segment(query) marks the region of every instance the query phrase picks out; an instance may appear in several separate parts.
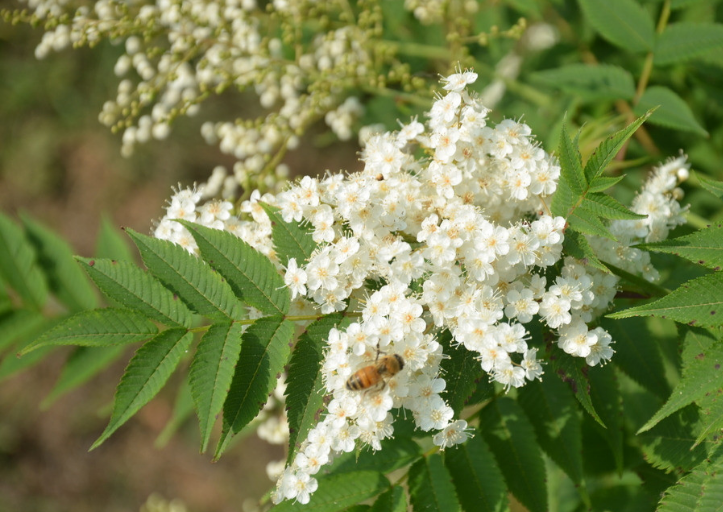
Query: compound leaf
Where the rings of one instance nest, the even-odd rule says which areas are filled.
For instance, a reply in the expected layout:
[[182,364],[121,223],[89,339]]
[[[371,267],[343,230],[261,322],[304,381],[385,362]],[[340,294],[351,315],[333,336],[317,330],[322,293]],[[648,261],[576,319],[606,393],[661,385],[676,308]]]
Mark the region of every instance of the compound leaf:
[[22,229],[13,222],[6,216],[0,213],[0,276],[22,299],[24,304],[31,309],[40,310],[44,306],[48,292],[48,285],[38,263],[36,251],[26,237]]
[[408,480],[409,484],[410,501],[414,510],[423,510],[433,512],[459,512],[461,508],[449,472],[445,467],[440,454],[437,453],[424,457],[410,467]]

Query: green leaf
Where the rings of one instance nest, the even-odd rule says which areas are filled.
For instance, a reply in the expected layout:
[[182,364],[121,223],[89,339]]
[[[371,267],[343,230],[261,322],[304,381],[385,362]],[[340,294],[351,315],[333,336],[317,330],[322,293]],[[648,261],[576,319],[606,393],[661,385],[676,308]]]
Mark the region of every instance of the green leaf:
[[166,446],[173,436],[178,430],[185,420],[191,416],[194,410],[194,403],[188,379],[184,379],[179,387],[177,392],[171,417],[167,422],[163,429],[154,442],[154,448],[161,449]]
[[483,372],[477,354],[461,346],[452,347],[450,331],[445,331],[444,335],[440,336],[438,340],[442,345],[445,356],[440,365],[446,384],[443,397],[454,411],[454,416],[458,417],[468,399],[474,392],[477,386],[477,381],[483,377]]
[[370,510],[370,512],[407,512],[407,502],[405,493],[403,488],[395,485],[379,496]]
[[407,437],[396,435],[380,442],[382,447],[379,451],[363,450],[359,453],[350,452],[342,454],[334,460],[333,464],[327,471],[332,474],[357,471],[374,470],[384,473],[388,473],[406,466],[415,461],[422,456],[421,447],[413,440]]
[[51,329],[61,321],[62,317],[58,318],[44,319],[41,322],[35,323],[34,327],[24,332],[18,341],[15,350],[5,355],[0,362],[0,382],[17,373],[33,366],[46,358],[50,352],[57,347],[50,346],[36,350],[22,357],[17,357],[15,353],[21,350],[26,346],[33,343],[35,339],[43,333]]
[[3,333],[0,337],[0,352],[20,339],[25,339],[38,329],[41,325],[45,323],[45,317],[36,311],[23,309],[17,309],[0,313],[0,333]]
[[150,272],[175,293],[194,311],[209,318],[220,320],[241,319],[244,315],[243,309],[226,281],[201,260],[190,254],[180,246],[169,241],[153,238],[128,229],[126,231],[139,248],[143,260]]
[[101,372],[121,356],[125,349],[125,346],[93,347],[80,346],[76,348],[70,356],[63,367],[62,371],[52,390],[45,398],[41,404],[41,409],[47,409],[62,396],[84,384]]
[[530,512],[544,512],[548,510],[545,466],[541,450],[535,439],[534,429],[518,404],[510,398],[502,397],[492,402],[480,411],[479,431],[494,454],[510,491]]
[[201,453],[206,451],[217,415],[223,407],[240,353],[243,327],[240,323],[226,322],[211,325],[203,337],[198,346],[190,368],[189,377],[192,394],[199,419],[199,425],[201,433]]
[[664,32],[658,36],[655,51],[655,65],[660,66],[679,63],[701,56],[715,49],[719,49],[723,44],[723,25],[715,23],[687,22],[678,22],[667,26]]
[[663,86],[652,86],[647,89],[634,109],[635,115],[639,115],[646,110],[654,107],[659,106],[652,117],[650,117],[650,122],[664,127],[695,133],[707,137],[708,133],[698,122],[688,104],[677,93]]
[[665,373],[661,354],[655,337],[648,328],[645,320],[638,318],[622,320],[603,319],[601,325],[611,336],[615,343],[615,354],[613,361],[617,367],[632,379],[648,391],[662,398],[666,397],[670,391],[670,386],[664,377]]
[[606,238],[616,242],[616,239],[599,218],[596,214],[582,208],[576,208],[567,219],[569,223],[570,228],[582,234],[586,234]]
[[608,219],[625,220],[633,220],[646,218],[648,216],[638,214],[631,211],[625,206],[612,197],[604,194],[596,193],[588,193],[582,203],[581,208],[590,212],[597,216]]
[[723,342],[705,330],[697,328],[684,328],[682,332],[684,346],[682,358],[683,366],[683,376],[673,390],[667,402],[655,414],[648,422],[639,429],[638,433],[645,432],[673,413],[711,393],[716,393],[723,385],[723,369],[720,365],[723,361]]
[[607,273],[610,272],[604,264],[598,259],[584,235],[573,230],[566,230],[563,246],[565,252],[586,264],[599,269]]
[[222,275],[226,278],[234,292],[243,302],[254,307],[267,314],[287,314],[290,303],[290,293],[283,279],[269,259],[238,237],[229,232],[205,227],[186,221],[179,221],[190,231],[196,241],[203,258]]
[[583,358],[574,357],[567,354],[555,344],[547,345],[545,359],[548,361],[554,372],[563,382],[567,384],[583,407],[597,423],[604,427],[605,426],[595,409],[590,396],[589,367]]
[[271,509],[275,512],[336,512],[341,511],[355,504],[378,495],[389,487],[389,482],[381,473],[374,471],[361,471],[357,472],[339,474],[319,479],[318,488],[312,495],[309,503],[303,505],[296,501],[285,501]]
[[613,159],[619,152],[627,141],[637,130],[652,114],[654,110],[649,110],[636,119],[626,127],[612,134],[608,137],[598,146],[585,164],[584,174],[587,181],[592,184],[599,178]]
[[723,389],[719,388],[696,401],[701,410],[701,428],[699,432],[694,446],[697,446],[707,439],[714,441],[719,435],[723,427]]
[[124,307],[135,310],[163,324],[177,326],[190,327],[192,319],[191,313],[182,301],[147,272],[128,262],[103,259],[91,259],[76,257],[77,261],[82,265],[101,291],[116,302]]
[[638,289],[641,294],[653,297],[662,297],[667,295],[670,291],[654,283],[648,281],[642,277],[628,272],[613,265],[608,262],[602,262],[612,273],[622,278],[626,282]]
[[451,475],[453,483],[462,506],[465,511],[486,512],[503,512],[508,510],[507,490],[503,476],[496,462],[492,453],[477,430],[472,437],[462,444],[446,449],[444,453],[444,462]]
[[595,193],[604,191],[612,187],[625,178],[625,175],[622,175],[614,177],[609,177],[598,175],[591,181],[588,192],[591,193]]
[[697,231],[692,234],[655,243],[641,244],[636,247],[649,251],[673,254],[687,259],[693,262],[714,270],[720,270],[723,266],[723,223]]
[[20,228],[5,215],[0,214],[0,276],[22,299],[24,304],[31,309],[40,310],[44,306],[48,291],[45,277],[38,266],[36,252]]
[[98,306],[98,301],[94,289],[73,258],[73,252],[67,242],[57,235],[28,216],[21,216],[28,238],[37,251],[38,263],[45,273],[51,291],[71,312],[75,312],[94,308]]
[[435,453],[427,457],[423,457],[409,469],[408,480],[410,499],[413,509],[434,512],[453,512],[461,510],[450,475],[445,467],[439,454]]
[[290,434],[287,464],[292,461],[299,446],[305,439],[311,427],[319,422],[319,417],[323,410],[323,391],[321,367],[323,359],[323,354],[330,330],[341,322],[344,316],[338,313],[325,316],[313,322],[299,338],[290,359],[287,374],[287,381],[294,384],[286,388],[286,408]]
[[20,356],[41,347],[57,345],[74,345],[99,347],[132,343],[146,340],[158,332],[156,325],[145,316],[131,310],[108,308],[80,312],[63,321],[23,349]]
[[97,237],[96,246],[94,254],[96,258],[105,258],[118,261],[134,262],[134,258],[127,243],[125,238],[109,219],[106,215],[102,215],[100,229]]
[[723,321],[723,273],[713,273],[689,281],[662,298],[650,303],[631,308],[608,315],[608,317],[617,319],[638,316],[654,316],[668,318],[675,321],[704,327],[721,325]]
[[312,237],[313,227],[308,223],[302,224],[295,221],[286,223],[281,216],[278,208],[262,202],[259,203],[272,221],[272,240],[280,261],[286,267],[290,258],[295,258],[298,265],[304,264],[310,257],[317,245]]
[[603,64],[599,65],[591,65],[577,63],[533,73],[532,78],[543,82],[548,85],[580,96],[587,101],[595,101],[623,99],[629,100],[635,96],[635,87],[633,77],[628,71],[616,66]]
[[101,445],[105,440],[157,394],[173,372],[193,339],[193,334],[182,328],[173,328],[162,332],[139,348],[127,367],[116,391],[112,415],[108,425],[105,430],[89,449],[93,450]]
[[723,479],[721,475],[723,471],[723,457],[719,452],[716,457],[702,462],[693,468],[691,472],[680,479],[676,485],[666,490],[660,502],[657,512],[719,512],[723,499]]
[[587,183],[583,172],[580,154],[578,148],[577,143],[572,141],[568,135],[565,123],[563,123],[558,152],[560,160],[561,172],[556,193],[553,197],[551,208],[553,215],[567,217],[572,209],[577,204],[587,188]]
[[709,192],[719,198],[723,198],[723,182],[714,180],[707,177],[699,173],[695,173],[695,174],[699,181],[701,186]]
[[287,360],[290,350],[289,343],[293,337],[294,326],[292,322],[285,320],[281,316],[260,318],[243,333],[241,353],[226,401],[223,407],[223,430],[213,458],[218,459],[225,450],[231,438],[253,419],[268,400],[268,396],[273,390]]
[[578,0],[585,17],[600,35],[609,42],[627,51],[635,53],[639,52],[652,51],[655,40],[655,34],[653,22],[645,9],[633,0],[609,0],[605,2],[600,2],[596,0]]
[[606,441],[615,460],[617,472],[621,474],[623,470],[623,415],[620,390],[613,365],[606,365],[589,369],[588,376],[591,382],[590,393],[593,405],[607,428],[603,428],[596,424],[602,436]]
[[533,381],[518,389],[518,401],[531,423],[535,431],[536,437],[542,448],[548,455],[570,478],[578,486],[582,483],[583,477],[583,470],[581,420],[575,398],[568,387],[561,380],[549,375],[539,381]]

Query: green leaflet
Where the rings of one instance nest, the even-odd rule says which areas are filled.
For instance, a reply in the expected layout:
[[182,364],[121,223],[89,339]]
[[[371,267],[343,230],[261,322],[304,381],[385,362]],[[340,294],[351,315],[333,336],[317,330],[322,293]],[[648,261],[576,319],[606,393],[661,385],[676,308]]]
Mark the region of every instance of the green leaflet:
[[723,427],[723,389],[719,388],[702,397],[696,402],[701,410],[701,427],[694,446],[697,446],[707,439],[714,441]]
[[581,208],[590,212],[599,217],[610,219],[622,220],[626,219],[631,220],[646,218],[648,216],[638,214],[633,212],[612,197],[601,193],[587,193],[583,202]]
[[591,24],[607,41],[627,51],[635,53],[647,51],[652,51],[655,40],[655,35],[653,22],[647,12],[637,3],[633,0],[610,0],[606,2],[600,2],[596,0],[578,0],[585,17]]
[[254,418],[267,401],[288,358],[290,350],[289,343],[293,337],[294,324],[280,316],[260,318],[246,330],[243,336],[240,356],[223,409],[223,430],[213,458],[218,459],[227,447],[230,439]]
[[613,241],[617,241],[616,239],[599,218],[596,214],[589,211],[581,207],[577,207],[570,215],[567,219],[570,227],[579,233],[606,238]]
[[555,378],[551,375],[545,375],[542,380],[529,382],[518,390],[518,403],[526,414],[534,429],[538,442],[547,455],[554,460],[576,485],[581,485],[583,478],[583,470],[581,420],[575,398],[568,387],[559,379]]
[[171,242],[150,237],[128,229],[126,231],[136,244],[146,266],[154,276],[175,293],[194,311],[207,317],[219,320],[240,319],[244,317],[244,311],[227,282],[207,264],[190,254],[183,248]]
[[47,283],[37,261],[36,251],[26,238],[22,230],[7,216],[0,214],[0,277],[21,297],[24,304],[30,309],[39,310],[44,306],[48,293]]
[[405,492],[402,487],[395,485],[379,496],[370,510],[370,512],[407,512],[407,502]]
[[595,101],[624,99],[628,100],[632,99],[635,93],[635,87],[633,77],[628,71],[616,66],[604,64],[597,65],[579,64],[569,64],[562,67],[540,71],[533,74],[533,80],[538,80],[550,86],[578,95],[587,101]]
[[21,334],[16,331],[13,335],[17,342],[14,347],[14,351],[0,356],[0,382],[15,374],[31,367],[43,360],[55,347],[49,346],[35,350],[22,357],[18,357],[14,352],[18,352],[21,347],[25,347],[33,343],[35,339],[59,323],[64,317],[49,319],[40,316],[39,320],[33,319],[32,327],[23,330]]
[[723,480],[720,476],[723,472],[723,454],[719,449],[715,456],[697,465],[674,486],[666,490],[657,510],[659,512],[718,512],[723,498]]
[[716,270],[723,268],[723,225],[719,224],[697,231],[692,234],[659,242],[638,245],[639,248],[650,251],[673,254],[682,257],[711,269]]
[[611,271],[598,259],[587,240],[582,233],[577,232],[573,230],[567,230],[565,233],[565,237],[563,243],[563,248],[568,254],[585,263],[608,273]]
[[28,216],[23,214],[22,219],[28,238],[35,248],[38,256],[38,263],[46,275],[50,291],[72,312],[80,311],[94,308],[98,306],[98,300],[94,289],[73,258],[73,253],[69,245],[59,236]]
[[459,345],[455,347],[451,347],[451,334],[446,330],[444,334],[437,339],[443,346],[444,354],[450,357],[442,359],[441,370],[446,382],[446,386],[442,396],[454,411],[454,416],[458,417],[467,402],[468,398],[473,394],[477,386],[477,381],[483,377],[483,371],[476,354]]
[[109,436],[135,414],[141,407],[147,403],[159,392],[175,369],[193,338],[193,334],[182,328],[175,328],[164,331],[142,346],[138,350],[128,365],[117,388],[112,415],[108,425],[102,434],[93,444],[90,449],[94,449],[101,445]]
[[594,178],[590,183],[589,189],[589,193],[594,193],[601,192],[610,188],[625,178],[626,175],[622,175],[614,177],[608,177],[600,175]]
[[551,210],[553,215],[567,217],[571,211],[576,205],[585,192],[587,185],[583,171],[581,158],[576,141],[571,140],[567,132],[566,125],[563,123],[558,151],[558,155],[560,160],[561,172],[556,192],[551,203]]
[[301,266],[307,262],[317,245],[312,236],[313,227],[308,223],[304,224],[293,221],[289,223],[284,221],[279,212],[278,208],[264,203],[259,203],[267,214],[272,222],[272,239],[280,261],[286,267],[290,258],[295,258],[298,265]]
[[77,347],[66,361],[53,389],[41,403],[41,409],[47,409],[59,398],[87,382],[105,369],[122,355],[126,347],[122,346],[94,347]]
[[617,473],[621,474],[623,470],[623,419],[621,397],[619,386],[613,365],[606,365],[589,369],[588,375],[591,384],[590,389],[590,394],[593,405],[600,416],[605,428],[598,424],[595,425],[599,430],[602,437],[606,440],[615,461]]
[[94,256],[98,258],[105,258],[118,261],[134,262],[134,258],[127,243],[125,238],[109,219],[105,214],[101,219],[101,223],[97,238]]
[[409,469],[408,483],[411,503],[414,510],[423,510],[433,512],[459,512],[461,508],[449,472],[445,467],[439,454],[435,453],[427,457],[423,457]]
[[652,86],[647,89],[634,109],[635,115],[639,115],[647,109],[660,106],[650,118],[650,122],[665,127],[695,133],[702,136],[707,137],[708,133],[695,118],[693,113],[686,101],[681,98],[677,93],[663,86]]
[[227,231],[208,228],[186,221],[179,221],[191,232],[204,259],[228,281],[237,297],[247,304],[252,306],[267,314],[284,314],[288,312],[290,301],[290,293],[282,278],[270,260],[240,238]]
[[294,386],[288,386],[286,393],[286,405],[290,434],[287,464],[292,461],[298,447],[306,438],[309,429],[319,421],[323,408],[323,392],[321,371],[321,366],[323,359],[323,353],[330,330],[341,322],[344,316],[338,313],[325,316],[313,322],[299,338],[290,359],[287,373],[289,382],[293,382]]
[[658,36],[655,48],[655,64],[659,66],[683,62],[704,55],[712,50],[720,48],[723,44],[723,25],[715,23],[689,22],[678,22],[667,26],[664,32]]
[[683,328],[681,332],[684,346],[682,357],[683,369],[681,381],[674,388],[667,402],[655,414],[649,421],[639,429],[638,433],[645,432],[673,413],[693,402],[701,399],[709,394],[716,394],[723,386],[723,342],[706,330],[697,328]]
[[309,503],[303,505],[294,500],[286,500],[273,508],[273,512],[336,512],[344,510],[355,504],[380,494],[389,487],[389,482],[381,473],[374,471],[359,471],[335,475],[319,479],[318,488],[313,494]]
[[39,338],[22,349],[19,355],[24,355],[31,351],[41,347],[56,345],[68,345],[91,346],[97,347],[132,343],[146,340],[158,332],[156,325],[146,317],[132,310],[109,308],[104,308],[77,313],[46,332]]
[[104,259],[91,259],[76,257],[76,258],[103,293],[124,307],[138,311],[153,319],[166,325],[190,327],[192,318],[191,313],[183,302],[151,275],[131,263]]
[[479,431],[494,455],[505,479],[508,490],[531,512],[544,512],[548,510],[547,493],[545,482],[546,474],[542,452],[535,438],[534,429],[518,404],[508,397],[500,397],[481,410],[480,415]]
[[723,323],[723,273],[713,273],[689,281],[659,300],[607,315],[607,317],[617,319],[638,316],[656,316],[670,319],[679,322],[706,327],[719,325]]
[[17,341],[25,338],[29,336],[45,323],[45,317],[36,311],[24,309],[16,309],[0,313],[0,332],[3,334],[0,337],[0,353]]
[[444,462],[451,475],[460,503],[465,511],[488,512],[503,512],[508,510],[507,490],[503,476],[491,452],[479,432],[475,431],[472,438],[468,439],[465,443],[448,448],[444,452]]
[[723,182],[711,179],[699,173],[695,173],[695,175],[698,179],[702,187],[706,190],[714,195],[719,198],[723,198]]
[[234,373],[240,353],[243,325],[230,322],[211,325],[199,343],[189,371],[190,386],[199,420],[199,424],[201,435],[201,453],[206,451],[217,415],[223,407]]
[[422,456],[422,449],[415,441],[398,433],[394,438],[384,439],[381,443],[382,448],[376,452],[366,449],[357,454],[353,452],[341,454],[327,471],[332,474],[371,470],[387,473],[407,466]]

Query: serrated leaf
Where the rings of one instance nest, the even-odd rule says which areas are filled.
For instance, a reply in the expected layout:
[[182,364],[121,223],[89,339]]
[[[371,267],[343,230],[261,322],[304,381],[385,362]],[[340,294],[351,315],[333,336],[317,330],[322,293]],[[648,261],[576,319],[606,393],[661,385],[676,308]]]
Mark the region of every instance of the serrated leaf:
[[389,482],[381,473],[374,471],[361,471],[341,474],[318,479],[318,488],[311,496],[309,504],[302,504],[297,501],[287,500],[271,509],[275,512],[335,512],[341,511],[357,503],[378,495],[389,487]]
[[622,320],[603,319],[601,325],[611,336],[615,343],[615,354],[613,361],[625,374],[648,391],[662,398],[666,397],[671,389],[664,377],[665,374],[662,357],[655,338],[648,328],[645,320],[637,318]]
[[479,432],[475,431],[472,438],[468,439],[465,443],[446,449],[444,453],[444,462],[451,475],[460,502],[464,510],[468,512],[504,512],[509,510],[506,487],[503,476],[491,452]]
[[242,338],[241,353],[227,397],[223,407],[223,431],[213,458],[218,459],[226,448],[231,438],[253,419],[268,400],[268,395],[272,392],[288,358],[290,350],[289,343],[293,337],[294,326],[292,322],[285,320],[280,316],[260,318],[246,330]]
[[584,100],[594,101],[624,99],[628,100],[632,99],[635,93],[635,87],[633,77],[628,71],[616,66],[603,64],[597,65],[579,64],[577,63],[534,73],[532,78],[539,80],[553,87],[581,96]]
[[676,485],[666,490],[660,502],[657,512],[719,512],[723,501],[723,480],[721,476],[723,472],[723,457],[719,453],[716,457],[702,462],[692,469],[690,473],[681,478]]
[[637,52],[652,51],[655,40],[655,34],[653,22],[647,12],[633,0],[610,0],[604,3],[596,0],[578,0],[586,18],[600,35],[611,43],[629,52]]
[[116,391],[112,415],[108,425],[105,430],[89,449],[93,450],[101,445],[105,440],[157,394],[173,372],[193,339],[193,334],[182,328],[173,328],[162,332],[139,348],[127,367]]
[[654,243],[641,244],[636,247],[649,251],[673,254],[687,259],[693,262],[714,270],[720,270],[723,266],[723,225],[719,224],[695,232],[689,235]]
[[409,469],[408,483],[411,503],[414,510],[423,510],[433,512],[453,512],[461,510],[454,486],[451,481],[451,476],[445,467],[439,454],[435,453],[427,457],[423,457]]
[[370,510],[370,512],[407,512],[407,502],[405,493],[402,487],[395,485],[379,496]]
[[626,127],[612,134],[601,143],[598,146],[585,164],[584,174],[587,182],[592,183],[602,175],[608,165],[621,149],[627,141],[643,123],[646,120],[652,115],[653,110],[649,110],[641,115]]
[[83,266],[88,274],[102,292],[119,304],[127,308],[135,310],[157,321],[167,325],[190,327],[192,319],[191,312],[174,294],[148,273],[128,262],[76,257],[77,261]]
[[102,215],[101,222],[94,253],[95,258],[104,258],[119,261],[133,262],[134,258],[127,243],[125,238],[109,219],[106,215]]
[[677,93],[663,86],[652,86],[647,89],[634,109],[635,115],[639,115],[646,110],[658,106],[660,106],[650,118],[650,122],[664,127],[671,128],[694,133],[707,137],[708,133],[698,122],[688,104]]
[[592,403],[590,395],[590,385],[588,375],[588,366],[584,359],[570,356],[557,346],[552,344],[547,346],[546,351],[546,359],[554,371],[555,375],[568,385],[585,410],[589,413],[592,418],[602,426],[605,426],[595,409]]
[[46,280],[38,264],[36,252],[20,228],[5,215],[0,214],[0,276],[22,299],[24,304],[32,309],[39,310],[44,306],[48,292]]
[[585,192],[587,185],[583,171],[580,154],[576,142],[570,139],[565,124],[563,123],[558,150],[558,154],[560,161],[561,173],[556,192],[552,201],[551,208],[553,215],[567,217],[572,209],[579,201]]
[[454,412],[454,417],[458,417],[467,402],[468,398],[473,394],[477,386],[477,380],[482,379],[483,372],[477,354],[461,346],[451,347],[451,334],[446,330],[444,334],[437,339],[442,346],[445,356],[440,365],[446,384],[443,397]]
[[0,313],[0,333],[3,333],[0,337],[0,352],[19,340],[25,338],[45,322],[45,317],[36,311],[24,309],[16,309]]
[[723,325],[723,273],[713,273],[689,281],[662,298],[652,302],[607,315],[607,317],[617,319],[638,316],[654,316],[671,319],[678,322],[705,327]]
[[267,314],[287,314],[290,304],[290,293],[282,278],[270,260],[240,238],[227,231],[212,229],[189,222],[180,222],[190,231],[199,247],[202,257],[228,281],[235,294],[245,303],[254,307]]
[[723,182],[711,179],[696,172],[695,174],[703,188],[714,195],[719,198],[723,198]]
[[583,478],[583,469],[581,421],[575,399],[569,388],[559,379],[549,376],[539,381],[533,381],[518,389],[518,401],[531,423],[535,431],[537,439],[545,453],[557,463],[576,485],[580,485]]
[[611,272],[621,278],[626,282],[637,288],[641,293],[651,297],[662,297],[667,295],[670,291],[654,283],[648,281],[642,277],[628,272],[613,265],[608,262],[602,262]]
[[712,441],[719,436],[723,428],[723,389],[719,388],[707,394],[703,397],[696,401],[701,410],[701,427],[696,440],[695,447],[708,438]]
[[596,215],[588,210],[578,207],[573,212],[567,219],[571,229],[580,233],[609,239],[613,241],[618,241]]
[[287,381],[294,383],[286,389],[286,407],[290,433],[287,463],[291,463],[299,445],[305,440],[310,428],[319,421],[319,417],[323,409],[323,392],[321,368],[324,350],[330,330],[339,324],[344,316],[338,313],[325,316],[313,322],[299,338],[290,359],[287,374]]
[[633,220],[646,218],[648,215],[641,215],[633,212],[612,197],[604,194],[596,193],[588,193],[580,207],[602,218],[620,220]]
[[25,347],[33,343],[35,339],[58,324],[64,317],[57,318],[47,319],[43,318],[43,321],[36,323],[33,328],[24,332],[15,346],[15,350],[4,355],[0,361],[0,382],[17,373],[33,366],[43,360],[52,351],[57,347],[50,346],[36,350],[22,357],[17,357],[15,352],[21,351]]
[[511,493],[531,512],[544,512],[548,510],[545,466],[541,450],[535,439],[534,429],[518,404],[510,398],[502,397],[492,402],[481,410],[479,430],[495,457]]
[[132,343],[146,340],[156,334],[158,330],[155,324],[143,315],[131,310],[111,308],[104,308],[77,313],[58,324],[22,350],[20,356],[41,347],[59,345],[71,345],[99,347]]
[[295,258],[297,263],[301,265],[308,260],[315,249],[317,245],[312,236],[313,228],[309,223],[303,224],[295,221],[289,222],[285,222],[281,216],[278,208],[262,202],[260,204],[271,220],[272,226],[272,240],[280,261],[286,267],[290,258]]
[[59,301],[66,305],[71,312],[75,312],[94,308],[98,306],[98,301],[94,289],[73,258],[73,252],[68,244],[61,237],[26,215],[22,215],[21,218],[25,228],[28,238],[35,248],[38,259],[38,263],[45,273],[49,288]]
[[154,443],[154,448],[159,449],[165,447],[172,437],[180,427],[192,414],[194,410],[194,403],[188,379],[184,379],[178,389],[174,403],[172,414],[163,429],[159,434]]
[[125,350],[125,346],[93,347],[81,347],[76,348],[65,363],[52,391],[47,395],[41,404],[41,409],[46,409],[67,393],[86,383],[101,372],[122,355]]
[[692,468],[704,460],[707,456],[711,443],[706,442],[695,446],[695,441],[701,429],[699,414],[695,405],[689,405],[666,418],[651,429],[636,436],[645,458],[653,467],[665,470],[686,471]]
[[360,453],[351,452],[342,454],[335,459],[333,463],[326,472],[334,474],[357,471],[374,470],[383,473],[388,473],[406,466],[417,460],[422,454],[422,449],[415,441],[408,437],[395,435],[395,437],[381,441],[381,449],[376,451],[369,449],[362,449]]
[[211,325],[199,343],[189,371],[189,378],[192,394],[199,419],[199,425],[201,433],[201,453],[206,451],[217,415],[223,407],[240,353],[243,327],[240,323],[225,322]]
[[667,402],[655,414],[648,422],[639,429],[638,433],[644,432],[652,428],[662,420],[675,412],[710,393],[716,393],[723,385],[723,342],[706,330],[695,328],[686,328],[682,329],[684,348],[682,357],[683,367],[683,376],[673,390]]
[[622,175],[614,177],[610,177],[599,175],[591,180],[588,192],[591,193],[596,193],[604,191],[612,187],[625,178],[625,175]]
[[210,318],[221,320],[244,318],[243,309],[226,281],[208,265],[190,254],[183,248],[169,241],[153,238],[128,229],[126,231],[136,244],[146,266],[154,276],[175,293],[194,311]]
[[564,251],[571,256],[581,261],[585,264],[602,270],[607,273],[610,272],[604,264],[598,259],[584,235],[573,230],[566,230],[563,245]]
[[664,31],[658,37],[655,48],[655,65],[660,66],[684,62],[694,58],[702,56],[712,50],[720,48],[723,44],[723,25],[714,23],[688,22],[679,22],[668,25]]
[[588,375],[591,385],[590,394],[593,405],[600,416],[606,428],[600,428],[600,433],[607,443],[615,460],[618,474],[623,472],[623,427],[622,423],[623,417],[620,389],[612,364],[589,369]]

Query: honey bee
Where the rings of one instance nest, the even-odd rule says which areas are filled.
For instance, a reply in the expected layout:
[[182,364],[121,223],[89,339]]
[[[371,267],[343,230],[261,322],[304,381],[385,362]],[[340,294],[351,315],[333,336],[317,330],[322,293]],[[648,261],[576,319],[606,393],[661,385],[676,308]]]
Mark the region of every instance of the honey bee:
[[398,354],[385,356],[377,359],[374,364],[363,367],[350,376],[346,383],[346,388],[351,391],[356,391],[367,390],[377,385],[382,382],[382,389],[386,386],[386,382],[385,378],[391,378],[402,370],[404,366],[404,359]]

